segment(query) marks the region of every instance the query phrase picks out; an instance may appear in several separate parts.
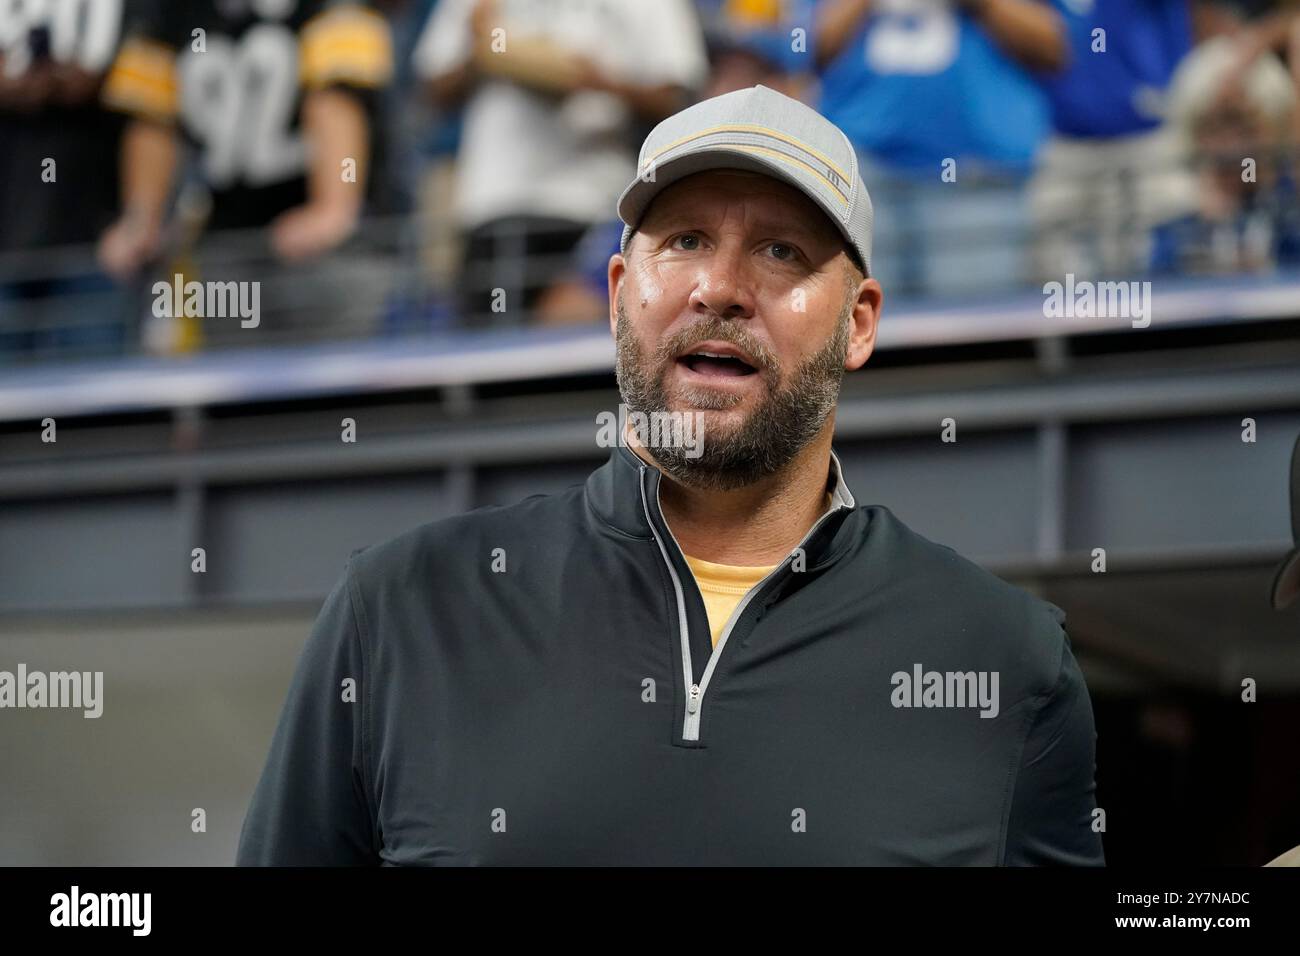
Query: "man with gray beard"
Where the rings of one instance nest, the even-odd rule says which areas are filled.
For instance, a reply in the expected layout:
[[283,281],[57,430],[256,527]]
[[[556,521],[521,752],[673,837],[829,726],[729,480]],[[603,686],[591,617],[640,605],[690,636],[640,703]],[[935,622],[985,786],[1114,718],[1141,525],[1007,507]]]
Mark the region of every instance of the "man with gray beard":
[[[862,274],[850,266],[845,269],[846,287],[844,305],[836,321],[836,329],[821,350],[802,364],[787,385],[781,386],[781,364],[761,342],[749,338],[749,348],[769,391],[759,408],[729,435],[716,435],[705,456],[691,456],[685,443],[659,448],[657,462],[670,476],[694,485],[706,485],[719,490],[742,487],[779,470],[821,430],[836,406],[847,355],[853,299]],[[625,402],[631,410],[649,413],[668,410],[669,400],[663,378],[686,345],[679,335],[661,344],[652,357],[643,354],[627,318],[621,291],[616,301],[617,380]],[[688,339],[746,339],[743,327],[730,326],[718,319],[705,318],[686,330]],[[739,396],[699,391],[691,394],[697,409],[725,410],[736,406]]]
[[[870,357],[884,294],[871,271],[871,206],[845,135],[810,108],[760,85],[704,101],[661,122],[642,145],[639,172],[617,204],[626,228],[608,267],[610,317],[624,402],[641,422],[689,415],[695,429],[624,430],[607,460],[581,486],[436,521],[354,554],[321,613],[303,654],[241,837],[237,861],[250,864],[660,865],[1103,864],[1091,704],[1063,627],[1064,613],[907,528],[886,506],[857,504],[831,445],[841,378]],[[904,694],[898,675],[917,675]]]

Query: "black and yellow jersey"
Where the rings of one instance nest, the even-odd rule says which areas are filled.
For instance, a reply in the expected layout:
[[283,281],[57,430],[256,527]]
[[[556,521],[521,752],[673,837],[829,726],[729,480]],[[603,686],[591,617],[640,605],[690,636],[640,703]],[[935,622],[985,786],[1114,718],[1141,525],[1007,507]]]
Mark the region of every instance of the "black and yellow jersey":
[[332,87],[356,93],[373,111],[377,94],[389,81],[393,69],[391,39],[387,23],[379,13],[357,0],[154,0],[152,9],[124,44],[105,85],[104,102],[128,114],[178,126],[197,151],[202,178],[214,196],[210,229],[260,226],[306,199],[307,148],[301,132],[301,110],[305,94]]
[[[101,107],[93,86],[76,102],[52,93],[39,104],[0,103],[0,251],[92,242],[118,213],[118,175],[117,146],[122,125],[121,117]],[[144,9],[145,0],[49,0],[43,3],[0,3],[0,71],[8,84],[17,84],[43,70],[73,68],[91,79],[101,79],[111,65],[130,21]]]

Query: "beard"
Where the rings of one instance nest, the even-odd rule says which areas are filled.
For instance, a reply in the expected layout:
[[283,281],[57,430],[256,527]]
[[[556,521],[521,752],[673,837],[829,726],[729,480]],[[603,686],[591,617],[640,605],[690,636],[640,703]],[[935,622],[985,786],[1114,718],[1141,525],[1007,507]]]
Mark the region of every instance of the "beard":
[[634,335],[620,294],[616,306],[617,382],[628,411],[649,415],[668,412],[727,411],[744,400],[740,395],[704,387],[682,387],[675,394],[688,407],[670,410],[665,381],[674,369],[676,357],[695,344],[708,340],[727,341],[744,350],[754,361],[766,387],[766,396],[744,420],[732,426],[704,424],[701,444],[692,450],[672,442],[651,450],[663,471],[681,484],[705,490],[731,490],[750,485],[783,469],[820,431],[837,404],[850,335],[851,298],[846,298],[833,334],[821,349],[792,372],[787,385],[779,359],[741,323],[711,315],[663,340],[651,355],[645,354]]

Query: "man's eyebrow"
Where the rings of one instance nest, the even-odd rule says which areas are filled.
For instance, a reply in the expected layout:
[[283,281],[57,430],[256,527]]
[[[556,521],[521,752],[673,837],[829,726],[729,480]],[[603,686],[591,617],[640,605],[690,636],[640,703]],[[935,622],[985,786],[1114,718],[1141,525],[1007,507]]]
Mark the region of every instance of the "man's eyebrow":
[[786,217],[768,219],[764,218],[755,220],[753,228],[758,231],[771,232],[775,234],[791,234],[813,240],[824,240],[829,243],[834,241],[836,236],[833,230],[829,228],[821,229],[816,226],[807,224],[799,216],[793,215]]

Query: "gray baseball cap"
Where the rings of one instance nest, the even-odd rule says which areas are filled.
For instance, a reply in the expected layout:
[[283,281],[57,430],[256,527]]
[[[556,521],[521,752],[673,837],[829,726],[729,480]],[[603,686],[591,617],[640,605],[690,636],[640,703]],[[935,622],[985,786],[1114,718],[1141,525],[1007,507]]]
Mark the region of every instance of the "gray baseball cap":
[[663,120],[648,134],[639,154],[637,178],[626,188],[618,200],[618,214],[625,224],[619,248],[626,253],[627,243],[654,196],[666,186],[698,171],[723,168],[748,170],[777,178],[800,190],[825,212],[854,252],[866,274],[870,275],[872,203],[859,173],[856,152],[843,132],[812,108],[765,86],[757,85],[701,101]]

